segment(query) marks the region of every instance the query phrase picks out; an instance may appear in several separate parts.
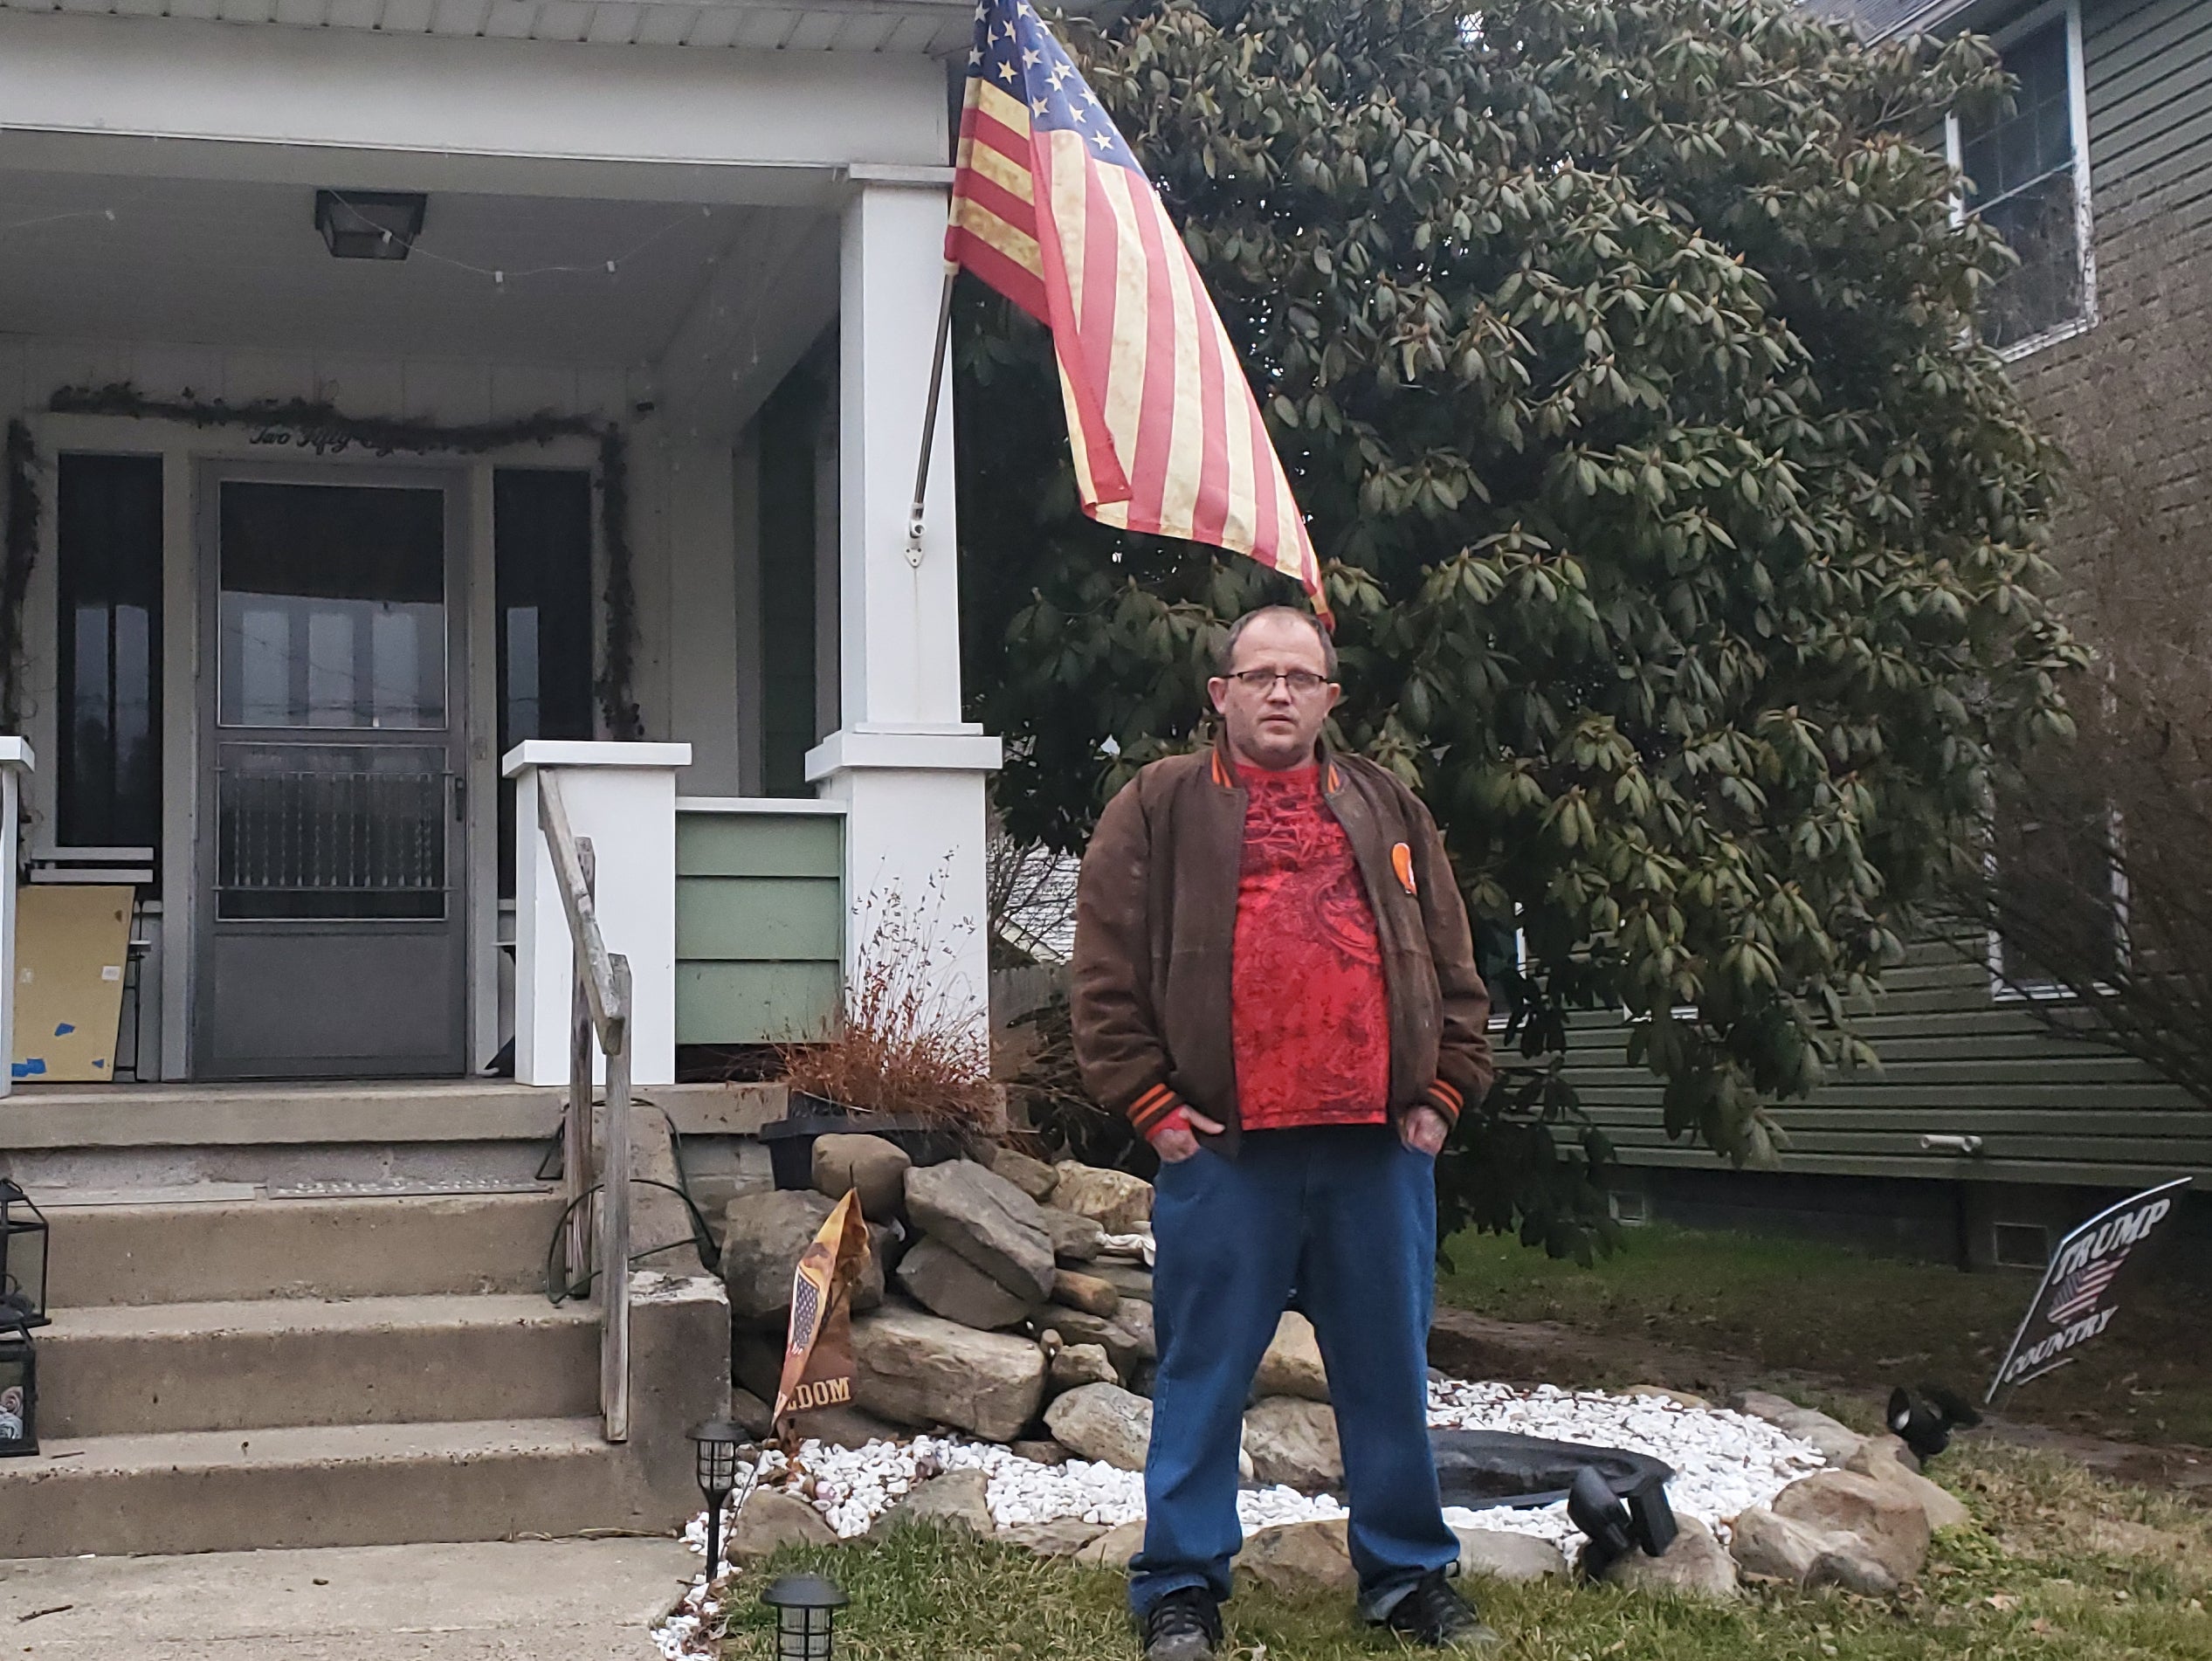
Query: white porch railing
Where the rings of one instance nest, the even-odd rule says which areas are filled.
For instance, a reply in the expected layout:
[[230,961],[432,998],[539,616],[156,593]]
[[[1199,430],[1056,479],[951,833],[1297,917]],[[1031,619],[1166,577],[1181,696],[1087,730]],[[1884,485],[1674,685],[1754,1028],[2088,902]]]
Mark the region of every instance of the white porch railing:
[[[563,1168],[567,1203],[563,1267],[568,1284],[575,1285],[596,1257],[602,1326],[601,1400],[605,1437],[610,1443],[628,1440],[630,1423],[631,1054],[632,989],[628,958],[607,951],[595,912],[596,863],[590,839],[577,837],[571,829],[557,769],[544,769],[537,776],[538,821],[551,858],[572,944],[574,966],[569,1086],[562,1122]],[[592,1120],[595,1038],[605,1058],[604,1111],[595,1151]],[[600,1194],[596,1231],[586,1197],[591,1190],[596,1151]]]

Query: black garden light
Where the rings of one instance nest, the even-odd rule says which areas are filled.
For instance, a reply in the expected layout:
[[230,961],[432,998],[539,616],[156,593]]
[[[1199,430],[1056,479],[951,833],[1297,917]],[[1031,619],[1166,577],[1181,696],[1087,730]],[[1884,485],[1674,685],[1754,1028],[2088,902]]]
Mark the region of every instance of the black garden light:
[[1954,1391],[1933,1383],[1916,1392],[1900,1385],[1892,1391],[1886,1416],[1887,1425],[1922,1462],[1931,1459],[1947,1449],[1954,1429],[1979,1425],[1981,1414]]
[[0,1176],[0,1336],[16,1335],[48,1324],[46,1307],[48,1223],[18,1184]]
[[831,1582],[812,1574],[781,1577],[761,1594],[761,1602],[777,1611],[777,1661],[831,1661],[834,1613],[850,1602],[845,1594]]
[[[695,1479],[706,1502],[707,1578],[710,1585],[720,1570],[720,1526],[723,1506],[741,1485],[748,1493],[755,1474],[757,1450],[746,1444],[744,1429],[727,1420],[712,1420],[696,1426],[688,1433],[695,1446]],[[740,1492],[739,1503],[741,1506],[745,1495]]]

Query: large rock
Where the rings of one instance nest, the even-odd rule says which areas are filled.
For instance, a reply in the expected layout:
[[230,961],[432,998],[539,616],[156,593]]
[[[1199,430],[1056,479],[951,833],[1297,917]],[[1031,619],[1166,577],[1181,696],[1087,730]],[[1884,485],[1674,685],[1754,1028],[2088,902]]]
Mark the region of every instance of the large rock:
[[946,1245],[1009,1290],[1031,1302],[1043,1302],[1051,1292],[1056,1266],[1051,1238],[1037,1203],[1011,1182],[972,1161],[961,1160],[910,1170],[905,1185],[908,1214],[923,1232]]
[[1768,1392],[1747,1390],[1733,1395],[1727,1402],[1730,1409],[1760,1419],[1818,1449],[1830,1466],[1842,1466],[1860,1450],[1867,1439],[1830,1416]]
[[923,1427],[950,1423],[990,1441],[1006,1442],[1020,1435],[1037,1413],[1044,1396],[1048,1361],[1041,1349],[1028,1339],[983,1332],[920,1311],[888,1306],[852,1323],[855,1359],[855,1400],[859,1408],[899,1423]]
[[1153,1300],[1154,1273],[1140,1265],[1125,1259],[1100,1259],[1086,1272],[1113,1285],[1121,1296],[1150,1304]]
[[1788,1485],[1774,1499],[1770,1508],[1779,1516],[1810,1525],[1817,1530],[1856,1534],[1898,1586],[1908,1583],[1919,1575],[1931,1546],[1931,1533],[1926,1514],[1917,1499],[1900,1487],[1855,1471],[1826,1470]]
[[738,1196],[726,1207],[721,1270],[734,1320],[761,1322],[775,1320],[789,1308],[794,1267],[834,1208],[831,1200],[810,1190],[769,1190]]
[[1040,1520],[1010,1524],[1000,1531],[998,1539],[1041,1556],[1059,1558],[1074,1557],[1107,1532],[1106,1525],[1065,1516]]
[[1048,1205],[1040,1208],[1058,1261],[1064,1265],[1084,1265],[1098,1258],[1103,1231],[1095,1220]]
[[1074,1560],[1078,1566],[1120,1570],[1126,1568],[1129,1561],[1142,1548],[1146,1523],[1141,1517],[1115,1527],[1087,1543],[1076,1553]]
[[1347,1520],[1337,1518],[1263,1527],[1249,1537],[1235,1560],[1236,1566],[1277,1593],[1294,1593],[1316,1588],[1347,1591],[1355,1588],[1358,1578],[1348,1554]]
[[1052,1302],[1106,1318],[1114,1317],[1120,1301],[1120,1293],[1110,1281],[1092,1274],[1063,1268],[1056,1271],[1051,1297]]
[[1276,1334],[1262,1358],[1255,1378],[1254,1393],[1260,1396],[1292,1396],[1325,1403],[1330,1399],[1326,1371],[1313,1328],[1305,1314],[1287,1310],[1279,1319]]
[[1781,1516],[1764,1507],[1752,1507],[1738,1514],[1732,1526],[1731,1553],[1743,1573],[1809,1586],[1834,1584],[1866,1596],[1886,1596],[1900,1589],[1892,1572],[1857,1534]]
[[1970,1512],[1960,1499],[1913,1468],[1910,1450],[1895,1436],[1886,1435],[1872,1438],[1846,1462],[1845,1470],[1870,1477],[1912,1497],[1926,1513],[1932,1530],[1963,1526],[1970,1520]]
[[1051,1358],[1050,1377],[1053,1388],[1065,1391],[1093,1383],[1118,1383],[1120,1378],[1106,1350],[1099,1345],[1078,1344],[1064,1347]]
[[1093,1219],[1108,1233],[1130,1233],[1149,1223],[1153,1201],[1152,1185],[1127,1173],[1086,1166],[1076,1161],[1065,1161],[1056,1163],[1057,1182],[1051,1198],[1056,1207]]
[[1010,1182],[1042,1206],[1051,1196],[1058,1177],[1051,1165],[1001,1145],[993,1148],[987,1161],[989,1170]]
[[1609,1566],[1603,1577],[1611,1582],[1632,1589],[1711,1599],[1733,1598],[1740,1594],[1737,1563],[1705,1524],[1692,1516],[1679,1516],[1678,1536],[1663,1556],[1652,1558],[1638,1548]]
[[779,1489],[761,1488],[748,1494],[731,1524],[726,1544],[726,1557],[735,1565],[756,1561],[789,1545],[835,1545],[838,1536],[812,1503]]
[[1306,1493],[1341,1492],[1343,1478],[1342,1458],[1333,1411],[1327,1405],[1290,1396],[1270,1396],[1258,1401],[1244,1417],[1244,1444],[1251,1458],[1256,1480],[1265,1485],[1284,1485]]
[[[1156,1360],[1157,1350],[1149,1320],[1149,1307],[1132,1301],[1124,1301],[1111,1320],[1057,1305],[1044,1309],[1038,1318],[1040,1327],[1058,1332],[1066,1344],[1092,1343],[1105,1347],[1119,1372],[1126,1377],[1145,1362]],[[1140,1327],[1134,1320],[1140,1311],[1145,1318]]]
[[1524,1582],[1568,1575],[1570,1568],[1563,1554],[1551,1542],[1533,1535],[1488,1528],[1454,1527],[1453,1532],[1460,1544],[1459,1571],[1463,1576],[1479,1575],[1512,1582]]
[[900,1285],[922,1305],[944,1318],[982,1330],[1003,1329],[1022,1324],[1035,1306],[1007,1289],[937,1239],[925,1237],[906,1251],[896,1273]]
[[902,1440],[907,1433],[902,1427],[850,1404],[837,1404],[791,1416],[792,1434],[800,1441],[816,1440],[830,1446],[860,1449],[874,1442]]
[[1151,1433],[1152,1405],[1149,1401],[1113,1383],[1095,1382],[1080,1386],[1056,1398],[1046,1410],[1045,1422],[1054,1439],[1078,1458],[1105,1463],[1127,1471],[1142,1471]]
[[995,1533],[995,1523],[988,1506],[988,1475],[980,1470],[965,1469],[949,1471],[918,1484],[878,1518],[869,1531],[872,1539],[883,1539],[903,1528],[921,1526],[954,1527],[985,1538]]
[[856,1189],[863,1215],[872,1223],[888,1223],[904,1216],[904,1182],[913,1161],[905,1150],[885,1138],[871,1134],[834,1134],[817,1137],[811,1149],[811,1180],[814,1189],[834,1201]]
[[766,1437],[773,1432],[772,1409],[770,1403],[741,1385],[734,1385],[730,1394],[729,1420],[754,1437]]

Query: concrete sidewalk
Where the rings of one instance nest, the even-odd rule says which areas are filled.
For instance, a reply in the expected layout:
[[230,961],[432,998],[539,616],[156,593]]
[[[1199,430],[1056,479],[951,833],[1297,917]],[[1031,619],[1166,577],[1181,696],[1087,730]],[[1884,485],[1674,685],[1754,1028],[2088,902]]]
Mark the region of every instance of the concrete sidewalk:
[[672,1539],[629,1539],[417,1545],[178,1555],[0,1561],[0,1661],[649,1661],[657,1655],[648,1630],[680,1593],[699,1560]]

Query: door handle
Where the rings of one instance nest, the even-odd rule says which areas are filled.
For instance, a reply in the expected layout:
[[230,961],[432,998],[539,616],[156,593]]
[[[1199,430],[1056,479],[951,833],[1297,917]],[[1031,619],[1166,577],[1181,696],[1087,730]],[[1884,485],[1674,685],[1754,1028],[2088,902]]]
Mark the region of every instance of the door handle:
[[465,823],[466,815],[467,784],[465,776],[458,773],[450,775],[452,784],[453,809],[453,819],[456,824]]

